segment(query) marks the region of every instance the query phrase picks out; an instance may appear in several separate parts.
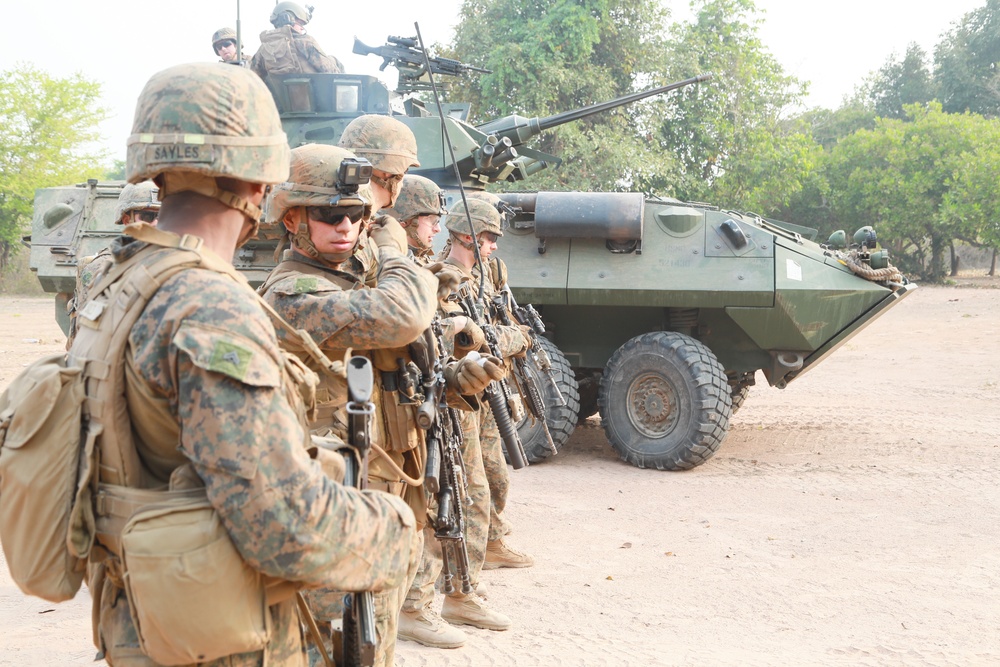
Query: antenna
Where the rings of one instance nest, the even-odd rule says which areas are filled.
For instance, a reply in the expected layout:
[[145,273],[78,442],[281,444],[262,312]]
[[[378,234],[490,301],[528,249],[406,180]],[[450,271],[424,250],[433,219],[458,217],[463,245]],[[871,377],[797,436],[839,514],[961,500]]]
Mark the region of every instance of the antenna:
[[478,299],[481,304],[484,300],[484,288],[486,277],[479,246],[479,241],[473,225],[462,178],[455,156],[453,146],[448,131],[445,115],[443,110],[426,46],[419,27],[419,23],[415,22],[418,43],[424,58],[427,73],[440,119],[444,140],[448,148],[452,165],[459,188],[466,216],[469,226],[473,242],[473,251],[480,274]]

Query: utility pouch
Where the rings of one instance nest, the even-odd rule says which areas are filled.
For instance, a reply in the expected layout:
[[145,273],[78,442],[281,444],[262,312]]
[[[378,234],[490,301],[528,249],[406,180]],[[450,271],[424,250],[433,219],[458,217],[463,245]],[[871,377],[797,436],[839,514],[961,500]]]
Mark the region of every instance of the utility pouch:
[[141,650],[156,663],[164,665],[185,665],[204,662],[234,654],[262,650],[269,641],[271,630],[265,583],[260,573],[248,566],[240,556],[215,510],[204,496],[148,506],[134,513],[126,524],[121,536],[124,587]]
[[12,578],[23,592],[54,602],[72,599],[80,587],[95,532],[89,485],[93,474],[94,440],[101,427],[84,425],[82,410],[85,394],[82,368],[66,364],[66,354],[46,356],[32,364],[14,380],[0,398],[0,540]]

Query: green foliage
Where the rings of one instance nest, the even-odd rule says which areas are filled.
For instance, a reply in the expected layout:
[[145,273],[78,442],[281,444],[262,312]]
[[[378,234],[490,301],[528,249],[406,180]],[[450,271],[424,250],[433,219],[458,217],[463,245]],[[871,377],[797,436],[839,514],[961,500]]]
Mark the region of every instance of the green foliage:
[[713,78],[710,84],[681,91],[671,106],[662,105],[654,140],[663,151],[680,155],[681,175],[676,182],[649,182],[648,189],[673,191],[681,199],[724,201],[727,207],[752,208],[766,215],[782,207],[803,185],[815,165],[816,155],[804,125],[781,122],[784,111],[802,101],[805,87],[793,77],[787,75],[759,38],[755,4],[750,0],[702,0],[693,4],[697,14],[694,23],[675,25],[671,32],[670,74],[711,72]]
[[968,111],[990,117],[1000,116],[1000,70],[996,67],[1000,60],[1000,0],[987,0],[984,6],[965,15],[958,25],[948,32],[935,49],[935,79],[940,90],[940,97],[945,112],[960,113]]
[[911,42],[908,46],[905,56],[899,61],[894,53],[881,68],[867,81],[867,95],[875,115],[885,118],[902,119],[907,117],[904,107],[911,104],[926,104],[937,97],[937,87],[927,64],[927,55],[919,45]]
[[[663,33],[668,14],[659,3],[646,0],[600,0],[539,2],[530,0],[466,0],[461,9],[461,19],[451,56],[493,71],[452,87],[449,99],[471,101],[475,124],[512,114],[544,117],[667,83],[664,77],[667,49]],[[531,188],[605,190],[626,188],[647,174],[660,176],[675,173],[674,160],[647,143],[644,134],[646,105],[639,103],[562,126],[543,134],[530,147],[559,156],[565,160],[558,170],[546,170],[531,179]]]
[[89,176],[104,172],[98,165],[107,158],[104,152],[92,147],[99,138],[97,127],[107,116],[107,111],[99,106],[100,86],[78,74],[64,79],[54,78],[28,64],[21,64],[0,73],[0,271],[19,244],[19,238],[30,219],[35,189],[85,180]]
[[861,130],[841,140],[831,152],[826,174],[830,187],[830,203],[838,219],[856,221],[856,226],[872,224],[897,257],[904,258],[903,268],[932,281],[939,281],[945,275],[944,252],[955,238],[978,238],[982,221],[957,206],[967,188],[961,181],[970,171],[981,172],[985,167],[971,167],[968,163],[988,140],[996,142],[1000,135],[1000,122],[972,114],[944,114],[940,102],[906,107],[908,120],[880,119],[873,130]]
[[126,166],[126,162],[123,160],[117,159],[113,161],[112,167],[105,172],[104,177],[105,180],[125,180]]

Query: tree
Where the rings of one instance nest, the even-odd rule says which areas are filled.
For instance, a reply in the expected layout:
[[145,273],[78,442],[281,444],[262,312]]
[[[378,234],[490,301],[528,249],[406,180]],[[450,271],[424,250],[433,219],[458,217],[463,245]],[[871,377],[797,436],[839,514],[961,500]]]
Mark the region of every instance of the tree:
[[973,217],[959,215],[954,207],[947,206],[946,202],[954,200],[958,179],[964,178],[965,165],[983,140],[996,141],[1000,136],[1000,121],[990,120],[974,114],[946,114],[939,103],[934,103],[907,107],[908,120],[879,119],[875,129],[859,131],[843,139],[832,149],[826,174],[830,185],[830,203],[840,220],[852,220],[855,226],[874,225],[883,243],[891,249],[904,270],[937,282],[945,275],[944,252],[954,239],[975,238],[978,234]]
[[953,28],[935,48],[935,71],[934,76],[940,91],[940,98],[945,112],[960,113],[968,111],[990,117],[997,117],[1000,113],[1000,23],[1000,0],[987,0],[984,6],[969,13]]
[[674,105],[661,107],[654,139],[663,150],[674,152],[681,158],[681,176],[673,183],[650,181],[649,189],[670,189],[683,199],[718,201],[725,206],[752,208],[766,215],[787,204],[813,170],[817,153],[804,125],[782,121],[787,111],[802,102],[805,86],[796,79],[786,74],[758,36],[757,9],[751,0],[702,0],[694,4],[697,14],[694,23],[673,26],[669,69],[673,74],[710,72],[713,78],[709,84],[682,91]]
[[35,189],[85,180],[89,175],[104,173],[99,164],[107,158],[104,152],[93,147],[99,136],[97,125],[107,117],[107,110],[99,105],[100,85],[77,74],[64,79],[52,77],[28,64],[18,64],[13,69],[0,72],[0,271],[4,268],[12,252],[16,251],[24,227],[30,219]]
[[[668,13],[656,0],[555,0],[547,3],[534,0],[466,0],[462,6],[455,40],[449,55],[493,72],[453,86],[448,97],[472,102],[475,123],[516,113],[526,116],[545,116],[607,100],[667,82],[663,77],[668,49],[663,36]],[[628,187],[647,174],[675,174],[675,161],[645,141],[645,105],[640,103],[564,125],[541,135],[530,147],[560,156],[565,161],[558,170],[542,172],[531,179],[530,188],[611,190]]]
[[887,61],[867,82],[867,95],[875,115],[886,118],[903,119],[907,117],[904,106],[917,103],[924,104],[936,98],[937,90],[930,70],[927,64],[927,53],[916,43],[911,41],[902,60],[898,60],[895,54],[891,55]]

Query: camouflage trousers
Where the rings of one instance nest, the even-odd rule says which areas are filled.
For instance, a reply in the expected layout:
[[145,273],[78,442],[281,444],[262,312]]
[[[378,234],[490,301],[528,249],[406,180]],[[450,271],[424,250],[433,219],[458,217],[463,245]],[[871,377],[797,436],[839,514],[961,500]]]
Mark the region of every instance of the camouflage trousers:
[[[399,614],[406,595],[410,589],[418,572],[418,566],[422,563],[424,547],[424,531],[418,530],[406,579],[401,586],[387,591],[378,592],[373,595],[377,644],[374,667],[393,667]],[[332,622],[342,618],[344,592],[324,589],[303,592],[309,607],[320,624],[327,626]],[[379,459],[371,459],[369,471],[369,485],[379,490],[384,490],[385,482],[396,479],[394,475]],[[321,655],[314,649],[309,651],[310,667],[322,665]],[[402,457],[393,451],[392,456],[397,465],[402,466]],[[404,496],[407,486],[401,484],[402,490],[393,494]]]
[[[490,522],[491,506],[490,487],[484,466],[484,458],[480,444],[481,415],[484,410],[476,412],[459,412],[463,436],[462,455],[467,478],[467,497],[469,502],[465,505],[466,545],[469,557],[469,572],[472,585],[476,586],[484,562]],[[403,606],[406,611],[415,611],[428,607],[433,601],[436,581],[442,573],[441,547],[431,527],[424,529],[424,546],[422,558],[414,582],[406,596]]]
[[486,408],[480,410],[480,432],[479,436],[482,453],[483,465],[489,488],[491,503],[488,530],[488,541],[494,541],[510,533],[512,529],[503,514],[507,502],[510,485],[509,471],[503,453],[503,443],[496,422],[490,409]]

